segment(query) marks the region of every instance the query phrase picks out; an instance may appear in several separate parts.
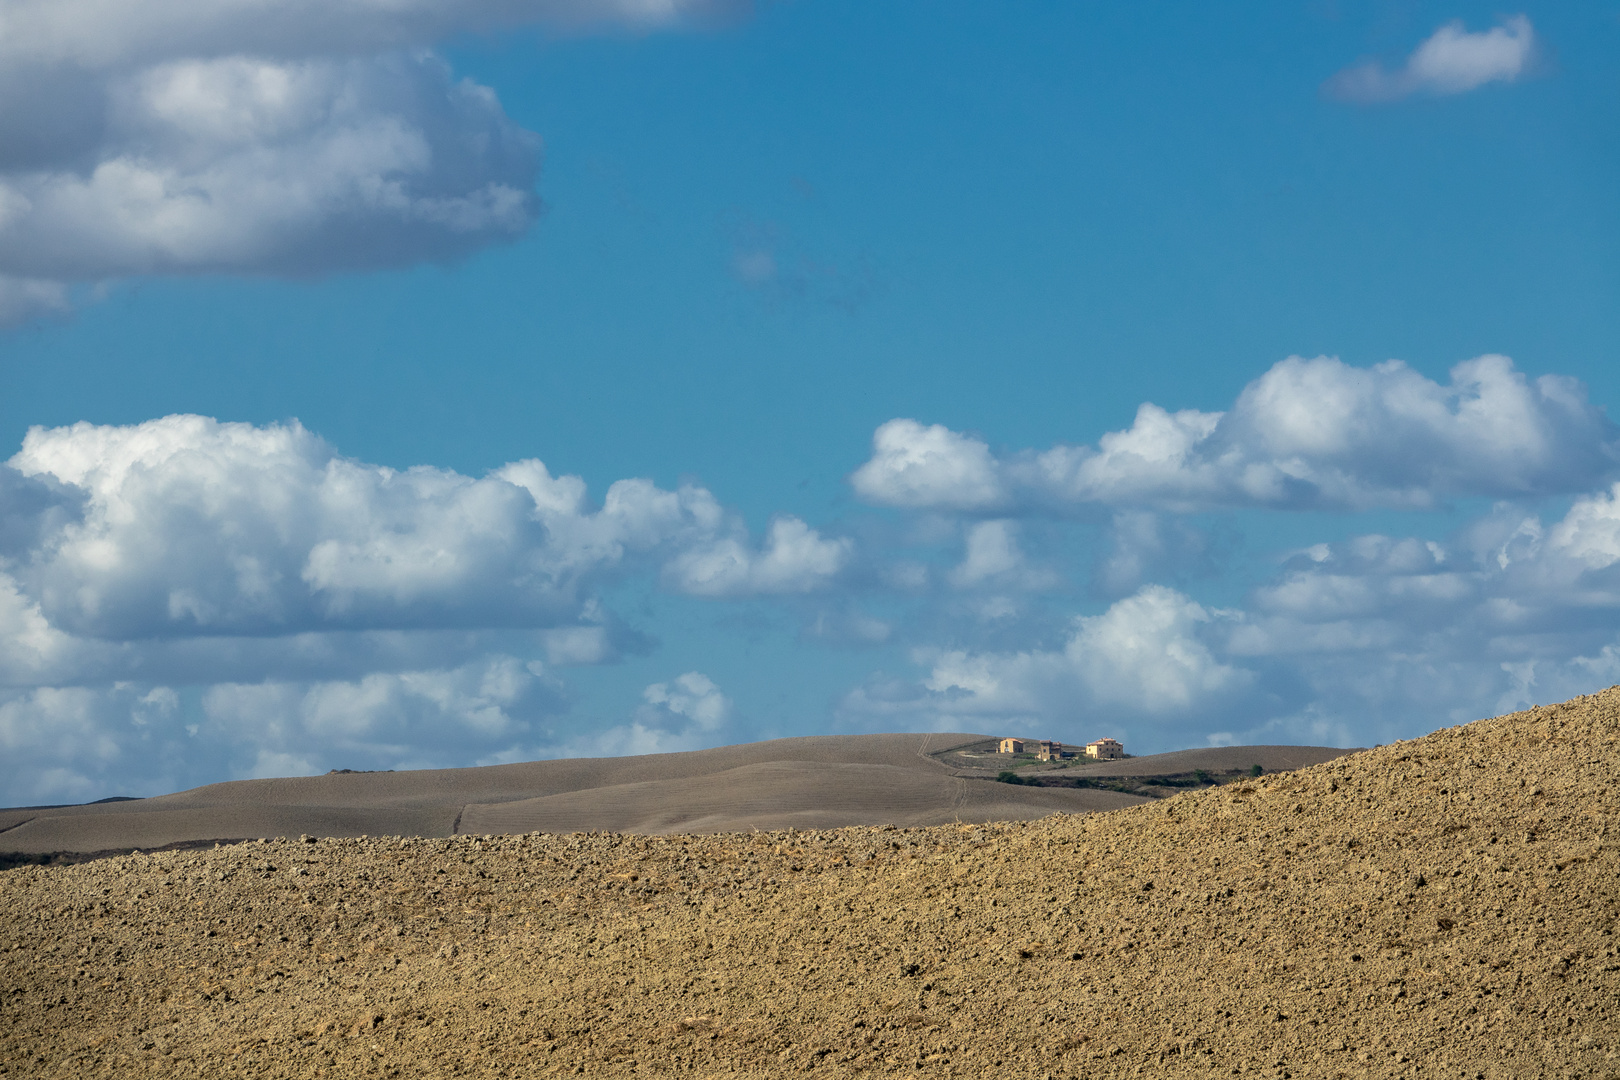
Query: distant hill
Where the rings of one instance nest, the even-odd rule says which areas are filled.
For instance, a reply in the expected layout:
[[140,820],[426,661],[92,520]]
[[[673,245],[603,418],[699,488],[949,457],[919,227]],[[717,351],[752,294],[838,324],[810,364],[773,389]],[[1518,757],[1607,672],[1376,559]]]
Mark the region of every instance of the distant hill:
[[[784,739],[681,753],[594,759],[563,759],[477,768],[391,772],[336,772],[321,776],[219,783],[160,797],[73,806],[0,810],[0,851],[27,853],[145,850],[220,840],[283,836],[447,836],[459,833],[576,832],[605,831],[657,834],[888,824],[907,826],[1040,818],[1056,812],[1106,811],[1137,804],[1160,792],[997,784],[993,775],[1007,763],[973,750],[994,745],[988,736],[953,733],[824,736]],[[1196,750],[1104,763],[1073,762],[1066,770],[1029,769],[1030,776],[1150,777],[1202,768],[1217,771],[1259,764],[1270,771],[1328,760],[1348,751],[1307,747],[1246,747]]]

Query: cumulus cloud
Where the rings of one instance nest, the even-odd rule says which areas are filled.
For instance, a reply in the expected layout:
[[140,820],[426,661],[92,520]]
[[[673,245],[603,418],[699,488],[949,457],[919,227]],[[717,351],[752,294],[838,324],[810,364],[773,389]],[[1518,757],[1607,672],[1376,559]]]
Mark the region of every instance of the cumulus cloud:
[[872,504],[960,512],[1071,512],[1086,505],[1158,507],[1181,511],[1241,507],[1296,509],[1426,508],[1453,496],[1520,497],[1585,490],[1613,471],[1620,453],[1620,432],[1571,379],[1548,375],[1530,382],[1505,356],[1487,355],[1457,365],[1444,386],[1393,360],[1363,370],[1327,357],[1285,359],[1248,386],[1229,412],[1174,411],[1145,402],[1130,429],[1105,434],[1095,447],[1066,445],[999,456],[974,437],[908,420],[888,421],[874,435],[874,454],[850,478],[857,493]]
[[682,675],[668,683],[650,684],[643,692],[645,702],[655,710],[662,710],[675,717],[683,718],[704,731],[713,731],[725,723],[730,715],[731,703],[714,682],[702,673],[693,671]]
[[746,6],[724,0],[498,0],[472,5],[446,0],[244,0],[152,0],[135,8],[114,0],[6,0],[0,7],[0,57],[12,63],[69,63],[86,68],[104,67],[180,54],[204,57],[226,55],[248,48],[270,56],[308,55],[313,52],[361,53],[428,45],[457,33],[533,23],[562,27],[618,25],[633,29],[651,29],[697,19],[714,18]]
[[353,679],[303,681],[273,679],[252,683],[216,682],[184,697],[173,687],[125,681],[106,686],[46,687],[0,692],[0,787],[9,802],[93,798],[110,794],[150,794],[223,779],[314,774],[334,768],[414,768],[453,763],[475,765],[540,755],[549,737],[549,725],[567,705],[562,686],[540,663],[495,653],[456,667],[369,673]]
[[1035,590],[1052,587],[1059,579],[1055,573],[1030,561],[1020,543],[1020,523],[1010,520],[998,519],[974,523],[967,528],[962,560],[946,574],[946,580],[957,589],[981,588],[985,587],[1018,590]]
[[39,281],[58,283],[160,273],[227,272],[294,274],[364,268],[455,257],[522,234],[535,219],[538,140],[510,123],[490,89],[454,78],[443,63],[428,55],[332,60],[271,61],[241,56],[169,62],[108,83],[108,114],[91,147],[57,146],[64,160],[34,162],[0,171],[0,273],[33,280],[37,306],[61,297]]
[[1055,645],[1014,648],[988,646],[917,649],[915,676],[877,675],[844,697],[839,710],[845,723],[861,727],[1017,731],[1076,741],[1112,733],[1147,753],[1215,740],[1230,743],[1299,742],[1355,746],[1413,736],[1440,726],[1593,691],[1620,678],[1620,483],[1576,498],[1565,513],[1550,522],[1505,501],[1444,539],[1366,534],[1292,551],[1240,604],[1217,608],[1161,584],[1148,584],[1099,613],[1075,618]]
[[951,431],[940,424],[925,426],[911,419],[895,419],[881,425],[873,435],[873,456],[849,478],[856,492],[870,503],[900,507],[977,511],[996,507],[1008,500],[998,465],[988,446],[977,438]]
[[1114,513],[1108,532],[1110,551],[1094,568],[1092,587],[1105,596],[1121,596],[1134,591],[1151,577],[1178,579],[1209,576],[1215,569],[1211,540],[1206,534],[1174,518],[1149,510],[1127,509]]
[[1110,606],[1103,614],[1075,618],[1060,648],[1005,652],[943,651],[929,658],[929,672],[910,692],[884,682],[857,689],[841,705],[846,716],[879,716],[929,728],[947,727],[952,723],[1011,725],[1020,728],[1056,722],[1071,728],[1076,714],[1110,710],[1119,718],[1182,719],[1192,710],[1222,703],[1252,682],[1253,673],[1218,659],[1207,639],[1214,624],[1236,617],[1231,613],[1208,609],[1173,589],[1152,584]]
[[1395,101],[1414,94],[1452,95],[1467,92],[1492,82],[1514,82],[1527,72],[1537,43],[1529,18],[1516,14],[1488,31],[1468,32],[1460,20],[1443,25],[1408,57],[1404,65],[1392,72],[1376,61],[1367,61],[1337,73],[1323,87],[1329,95],[1343,100],[1372,103]]
[[132,716],[138,697],[122,689],[110,693],[84,687],[41,687],[22,693],[0,694],[0,783],[10,804],[93,799],[105,794],[104,779],[117,768],[131,764],[124,743],[132,737]]
[[561,711],[564,691],[539,662],[495,655],[456,668],[370,673],[356,679],[302,683],[273,680],[255,684],[214,684],[201,697],[202,722],[193,737],[225,746],[235,759],[233,773],[238,776],[269,776],[317,772],[354,762],[369,768],[429,767],[451,757],[470,763],[489,763],[530,750],[540,734],[539,723]]
[[678,591],[701,596],[723,596],[806,593],[825,587],[849,562],[854,544],[848,538],[826,539],[795,516],[783,516],[771,522],[763,547],[757,551],[750,549],[745,536],[728,536],[683,552],[666,564],[665,577]]
[[599,509],[588,506],[579,477],[553,477],[539,461],[516,462],[480,479],[426,466],[400,471],[348,460],[296,423],[261,428],[195,416],[173,416],[133,426],[32,429],[7,467],[22,478],[52,483],[77,516],[62,519],[53,535],[16,560],[9,572],[52,627],[92,639],[130,640],[181,636],[290,634],[302,631],[568,625],[578,619],[594,576],[619,566],[628,554],[708,540],[728,522],[711,494],[695,486],[667,492],[643,480],[621,480],[609,488]]
[[852,540],[824,538],[795,517],[778,518],[757,551],[738,520],[701,486],[668,491],[640,478],[617,481],[594,508],[580,477],[552,475],[538,459],[510,463],[479,479],[427,465],[401,471],[347,459],[297,423],[256,427],[195,416],[173,416],[136,425],[30,429],[19,452],[0,468],[0,498],[6,506],[0,551],[16,625],[38,625],[56,632],[105,641],[357,631],[515,627],[564,631],[551,646],[577,661],[601,648],[614,629],[591,589],[636,556],[663,566],[663,579],[679,590],[714,597],[809,591],[825,586],[851,556]]
[[733,703],[708,676],[693,670],[666,682],[650,684],[642,692],[643,701],[628,723],[613,725],[602,730],[578,734],[552,748],[556,756],[613,756],[679,752],[710,747],[726,741],[725,731],[733,719]]
[[1620,490],[1579,497],[1561,519],[1550,525],[1505,503],[1445,541],[1368,535],[1309,547],[1287,560],[1276,580],[1255,589],[1241,623],[1225,638],[1224,655],[1242,664],[1266,663],[1297,681],[1302,702],[1298,715],[1331,716],[1346,730],[1381,717],[1407,726],[1467,719],[1598,689],[1614,681],[1615,615],[1620,612],[1620,548],[1611,539],[1620,528]]
[[518,0],[472,5],[426,0],[381,4],[357,0],[166,0],[133,6],[104,0],[0,0],[0,325],[67,310],[70,285],[148,274],[230,273],[298,275],[448,260],[522,235],[536,219],[540,139],[511,122],[491,89],[457,77],[426,47],[454,33],[527,23],[566,27],[612,25],[649,30],[715,14],[732,5],[708,0]]
[[[594,504],[579,476],[555,476],[538,459],[512,462],[478,478],[428,466],[396,470],[348,459],[296,422],[259,427],[196,416],[173,416],[135,425],[30,429],[19,452],[0,466],[0,705],[21,778],[30,761],[49,770],[46,731],[85,732],[77,756],[138,761],[154,777],[160,724],[142,728],[135,718],[168,709],[169,751],[188,761],[209,760],[241,776],[328,762],[345,753],[371,768],[540,750],[535,723],[567,703],[549,666],[605,663],[648,642],[603,605],[601,591],[636,573],[694,595],[725,598],[826,589],[852,554],[852,541],[824,538],[794,517],[775,519],[759,547],[707,489],[690,485],[667,491],[642,478],[617,481]],[[726,706],[724,696],[703,697],[687,675],[666,686],[660,707],[701,733]],[[63,772],[52,789],[69,798],[83,786]],[[105,774],[86,764],[78,775],[88,785]]]

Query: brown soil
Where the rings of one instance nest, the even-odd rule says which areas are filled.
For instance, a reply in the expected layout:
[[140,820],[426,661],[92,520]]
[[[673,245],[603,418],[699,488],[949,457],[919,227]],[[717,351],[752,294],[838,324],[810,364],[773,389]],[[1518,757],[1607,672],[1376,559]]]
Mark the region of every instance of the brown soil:
[[[33,861],[18,856],[155,849],[216,839],[310,834],[323,837],[373,835],[444,837],[460,833],[608,831],[649,834],[833,828],[865,824],[922,825],[1044,818],[1055,813],[1118,809],[1143,802],[1153,794],[1113,790],[1059,790],[995,784],[990,776],[960,773],[940,760],[960,744],[989,741],[971,733],[798,737],[691,752],[614,758],[553,760],[474,768],[375,773],[343,771],[322,776],[226,782],[153,798],[76,806],[0,809],[0,866]],[[1328,757],[1344,750],[1304,748]]]
[[1447,731],[1291,772],[1098,814],[1005,824],[656,837],[609,834],[265,842],[0,873],[0,1072],[8,1076],[661,1076],[906,1075],[978,1077],[1279,1076],[1620,1077],[1620,861],[1616,830],[1620,687],[1600,695]]

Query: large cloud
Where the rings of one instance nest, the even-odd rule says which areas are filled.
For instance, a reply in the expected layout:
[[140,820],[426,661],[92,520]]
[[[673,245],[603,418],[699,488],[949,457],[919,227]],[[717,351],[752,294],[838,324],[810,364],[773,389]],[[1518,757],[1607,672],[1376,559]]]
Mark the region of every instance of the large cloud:
[[1395,360],[1362,370],[1328,357],[1285,359],[1247,387],[1229,412],[1168,411],[1150,403],[1141,406],[1132,428],[1103,435],[1096,447],[1064,445],[998,456],[980,439],[905,419],[888,421],[873,436],[873,456],[850,477],[857,494],[877,505],[960,512],[1071,512],[1088,504],[1165,507],[1177,510],[1253,507],[1304,509],[1426,508],[1453,496],[1517,497],[1586,490],[1613,471],[1620,456],[1620,432],[1573,381],[1552,375],[1529,381],[1504,356],[1473,359],[1453,367],[1450,385],[1440,385]]
[[[0,631],[10,644],[0,668],[12,683],[40,684],[79,669],[82,678],[118,677],[138,644],[141,663],[179,665],[205,642],[218,663],[240,672],[262,663],[261,678],[306,667],[309,635],[338,635],[370,665],[391,649],[414,663],[406,635],[513,629],[540,630],[555,659],[587,663],[610,654],[614,620],[601,609],[595,590],[626,572],[660,567],[671,588],[702,595],[814,590],[825,586],[848,555],[850,541],[825,539],[793,517],[774,522],[764,549],[753,549],[740,522],[699,486],[667,491],[641,479],[619,480],[594,507],[579,477],[554,477],[539,460],[515,461],[479,479],[427,466],[399,471],[346,459],[297,423],[261,427],[176,415],[135,426],[33,429],[0,475]],[[702,575],[719,551],[731,561]]]
[[400,471],[347,459],[296,422],[262,427],[173,415],[138,425],[31,429],[18,453],[0,467],[0,745],[9,800],[101,794],[131,774],[142,792],[215,778],[326,768],[464,764],[522,756],[676,746],[711,740],[729,716],[729,700],[698,672],[651,686],[632,723],[593,737],[554,728],[569,702],[555,666],[606,662],[645,641],[604,606],[602,592],[633,573],[691,595],[736,597],[821,591],[834,581],[853,550],[850,540],[825,538],[794,517],[776,518],[759,547],[706,489],[689,485],[670,492],[640,478],[617,481],[595,505],[580,477],[552,475],[540,460],[518,460],[478,478],[427,466]]
[[747,6],[739,0],[483,0],[477,3],[435,0],[149,0],[136,6],[118,0],[5,0],[0,5],[0,60],[9,64],[71,64],[89,70],[182,55],[208,57],[250,51],[260,55],[291,57],[318,53],[362,53],[429,45],[455,33],[534,23],[571,28],[615,23],[633,29],[649,29],[722,14]]
[[1361,102],[1390,102],[1418,93],[1449,95],[1467,92],[1492,82],[1514,82],[1528,71],[1537,44],[1530,20],[1523,15],[1515,15],[1488,31],[1468,32],[1460,21],[1448,22],[1417,47],[1400,68],[1391,72],[1375,61],[1368,61],[1339,72],[1323,86],[1329,95],[1345,100]]
[[539,139],[507,118],[492,90],[453,75],[426,47],[453,33],[530,22],[570,27],[611,24],[644,29],[673,24],[729,6],[701,0],[523,0],[469,5],[436,0],[162,0],[134,5],[106,0],[0,0],[0,325],[67,309],[70,285],[137,275],[202,273],[305,274],[451,259],[523,234],[536,219]]
[[1144,751],[1172,749],[1202,741],[1368,743],[1418,735],[1437,726],[1592,691],[1620,679],[1620,485],[1578,498],[1561,518],[1549,524],[1505,502],[1444,541],[1370,534],[1296,551],[1238,607],[1214,609],[1164,585],[1148,584],[1098,615],[1075,618],[1056,643],[1015,649],[975,648],[920,649],[914,655],[925,671],[912,678],[879,677],[845,696],[842,717],[851,725],[1025,732],[1075,740],[1113,734]]
[[848,564],[855,544],[847,538],[825,539],[798,518],[789,516],[772,521],[762,550],[752,550],[745,535],[731,535],[681,553],[666,566],[666,578],[680,590],[694,595],[715,596],[804,593],[821,589]]
[[628,552],[651,551],[662,545],[707,541],[726,522],[718,503],[701,487],[669,492],[637,479],[610,486],[599,510],[586,505],[584,484],[576,477],[552,477],[539,461],[516,462],[480,479],[426,466],[399,472],[346,459],[296,423],[260,428],[194,416],[174,416],[134,426],[32,429],[8,468],[22,477],[52,483],[81,503],[78,516],[15,562],[13,574],[52,626],[80,636],[117,640],[207,635],[289,634],[304,631],[562,625],[576,618],[594,575],[618,566]]
[[1174,590],[1153,584],[1116,603],[1101,615],[1075,618],[1060,648],[998,653],[955,649],[922,656],[929,661],[930,673],[911,689],[882,682],[855,690],[841,705],[846,716],[877,715],[915,725],[949,730],[954,725],[999,725],[1034,730],[1057,723],[1069,729],[1077,716],[1113,713],[1114,719],[1102,721],[1103,733],[1119,733],[1123,721],[1147,718],[1175,720],[1226,701],[1252,681],[1252,672],[1217,660],[1207,640],[1213,623],[1232,618],[1230,613],[1209,610]]
[[550,726],[566,704],[562,687],[540,662],[496,654],[455,666],[372,673],[349,679],[303,681],[273,679],[252,683],[219,682],[185,696],[170,686],[119,682],[109,687],[43,687],[0,694],[0,787],[9,802],[165,791],[220,779],[308,774],[343,767],[380,768],[426,767],[448,763],[481,764],[539,756],[552,739]]
[[668,681],[647,685],[642,694],[644,704],[637,709],[631,722],[572,739],[559,747],[559,756],[598,756],[679,752],[711,746],[724,738],[720,734],[733,719],[733,702],[711,678],[693,670]]
[[81,131],[86,145],[36,139],[38,159],[8,162],[0,177],[0,272],[17,280],[82,281],[142,274],[216,271],[295,274],[449,258],[524,233],[536,215],[537,138],[511,124],[489,89],[452,78],[444,64],[429,55],[279,62],[243,57],[173,61],[108,81],[106,115],[97,129]]

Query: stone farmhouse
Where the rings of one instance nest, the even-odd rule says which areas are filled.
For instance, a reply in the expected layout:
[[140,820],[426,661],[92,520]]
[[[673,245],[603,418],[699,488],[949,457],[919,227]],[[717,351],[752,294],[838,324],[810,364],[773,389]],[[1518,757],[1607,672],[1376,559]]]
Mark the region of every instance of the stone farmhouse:
[[[1029,740],[1007,737],[998,741],[998,754],[1020,754],[1032,751],[1039,761],[1053,761],[1078,756],[1078,751],[1065,748],[1061,742],[1046,740]],[[1125,757],[1123,745],[1115,739],[1105,738],[1086,744],[1083,756],[1095,760],[1113,760]]]
[[1125,755],[1123,745],[1114,739],[1108,737],[1088,743],[1085,748],[1085,756],[1090,759],[1101,760],[1112,760],[1124,758]]

